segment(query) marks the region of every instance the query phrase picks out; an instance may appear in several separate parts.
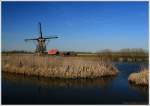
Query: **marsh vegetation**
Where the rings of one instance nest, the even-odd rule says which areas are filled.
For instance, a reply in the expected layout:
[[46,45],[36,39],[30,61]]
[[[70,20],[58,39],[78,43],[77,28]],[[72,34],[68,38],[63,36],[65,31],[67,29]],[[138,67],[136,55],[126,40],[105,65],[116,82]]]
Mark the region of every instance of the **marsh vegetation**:
[[132,83],[136,85],[148,86],[149,82],[149,72],[147,68],[142,69],[140,72],[132,73],[131,73],[128,79],[130,83]]
[[14,54],[10,55],[2,55],[2,71],[7,72],[9,72],[18,74],[22,74],[32,76],[30,75],[47,77],[62,78],[92,78],[109,76],[113,76],[117,75],[118,71],[113,65],[110,61],[104,61],[104,59],[100,58],[92,58],[72,57],[51,56],[38,56],[30,54],[31,55],[27,54],[23,55],[24,54]]

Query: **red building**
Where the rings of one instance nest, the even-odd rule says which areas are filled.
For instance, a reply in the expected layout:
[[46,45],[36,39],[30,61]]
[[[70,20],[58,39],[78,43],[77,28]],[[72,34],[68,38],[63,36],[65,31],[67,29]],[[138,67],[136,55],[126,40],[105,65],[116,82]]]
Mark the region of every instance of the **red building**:
[[56,55],[60,53],[59,52],[57,49],[54,48],[50,50],[49,49],[48,54],[52,55]]

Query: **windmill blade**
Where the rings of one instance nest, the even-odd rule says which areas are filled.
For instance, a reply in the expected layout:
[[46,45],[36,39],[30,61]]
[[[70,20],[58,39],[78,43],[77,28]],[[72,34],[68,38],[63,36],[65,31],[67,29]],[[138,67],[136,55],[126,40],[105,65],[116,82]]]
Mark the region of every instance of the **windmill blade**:
[[26,41],[35,40],[39,40],[37,38],[35,39],[23,39]]
[[57,36],[50,36],[48,37],[43,38],[45,39],[49,39],[60,38]]
[[42,39],[42,31],[41,22],[39,22],[39,24],[40,36]]

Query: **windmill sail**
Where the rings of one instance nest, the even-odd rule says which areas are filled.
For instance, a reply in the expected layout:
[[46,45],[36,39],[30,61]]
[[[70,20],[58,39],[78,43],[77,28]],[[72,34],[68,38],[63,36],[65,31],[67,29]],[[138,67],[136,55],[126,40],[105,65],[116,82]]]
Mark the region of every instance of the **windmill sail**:
[[39,22],[40,34],[41,39],[42,38],[42,34],[41,23]]

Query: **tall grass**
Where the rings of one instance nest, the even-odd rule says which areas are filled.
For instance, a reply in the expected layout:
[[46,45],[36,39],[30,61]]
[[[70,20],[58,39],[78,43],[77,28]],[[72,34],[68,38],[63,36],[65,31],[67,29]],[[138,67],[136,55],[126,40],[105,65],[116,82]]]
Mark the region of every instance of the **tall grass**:
[[[117,74],[118,72],[118,70],[109,62],[105,62],[104,60],[87,58],[86,59],[81,57],[59,57],[41,56],[30,55],[32,54],[28,55],[2,55],[2,71],[6,72],[19,73],[17,74],[31,75],[48,77],[67,78],[91,78],[109,76],[113,76]],[[59,61],[49,61],[51,60],[55,60],[57,59]]]

